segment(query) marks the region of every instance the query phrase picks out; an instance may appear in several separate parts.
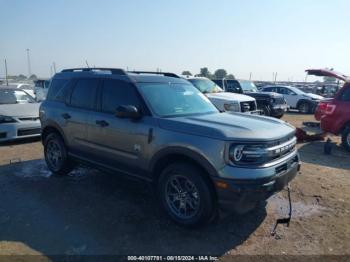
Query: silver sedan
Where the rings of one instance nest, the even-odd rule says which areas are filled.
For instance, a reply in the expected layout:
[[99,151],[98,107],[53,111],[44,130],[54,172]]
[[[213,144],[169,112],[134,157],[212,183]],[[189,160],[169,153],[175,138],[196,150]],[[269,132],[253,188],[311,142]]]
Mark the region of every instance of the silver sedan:
[[41,131],[41,126],[39,118],[39,109],[40,103],[37,103],[29,94],[22,90],[17,88],[12,88],[4,86],[0,86],[0,142],[23,138],[39,136]]

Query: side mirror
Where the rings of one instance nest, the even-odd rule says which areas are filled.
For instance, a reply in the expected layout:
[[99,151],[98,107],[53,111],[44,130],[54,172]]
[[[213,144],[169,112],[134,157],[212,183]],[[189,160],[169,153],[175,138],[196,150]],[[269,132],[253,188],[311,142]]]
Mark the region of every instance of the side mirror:
[[116,111],[116,116],[120,118],[124,118],[137,119],[141,117],[141,113],[139,111],[135,106],[131,105],[121,105],[120,107],[119,105]]

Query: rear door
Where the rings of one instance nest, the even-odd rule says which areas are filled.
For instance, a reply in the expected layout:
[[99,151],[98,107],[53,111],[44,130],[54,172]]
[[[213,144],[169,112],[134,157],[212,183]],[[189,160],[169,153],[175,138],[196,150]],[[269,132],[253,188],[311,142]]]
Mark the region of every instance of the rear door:
[[64,131],[69,142],[70,151],[73,153],[77,153],[82,156],[86,156],[88,151],[87,134],[87,128],[88,120],[90,115],[96,107],[97,98],[97,92],[100,81],[99,79],[91,78],[81,79],[76,80],[74,84],[70,95],[67,104],[66,111],[62,112],[61,117],[65,120]]
[[155,120],[145,114],[140,120],[134,120],[126,118],[120,118],[116,117],[116,110],[119,105],[132,105],[144,112],[142,103],[135,87],[131,83],[115,79],[104,79],[99,94],[100,99],[99,106],[99,112],[90,115],[88,129],[88,136],[90,151],[93,155],[93,159],[108,166],[122,170],[135,171],[136,174],[147,161],[147,146],[150,133]]

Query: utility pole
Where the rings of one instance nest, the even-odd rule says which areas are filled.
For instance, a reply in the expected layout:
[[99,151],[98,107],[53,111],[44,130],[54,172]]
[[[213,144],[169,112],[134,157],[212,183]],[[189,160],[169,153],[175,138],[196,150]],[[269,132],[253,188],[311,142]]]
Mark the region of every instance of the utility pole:
[[250,72],[249,81],[251,81],[252,76],[252,72]]
[[274,83],[276,83],[277,76],[277,72],[276,71],[274,79]]
[[31,73],[31,68],[30,57],[29,53],[30,49],[27,48],[26,50],[27,54],[27,58],[28,68],[28,76],[29,78],[32,74]]
[[8,75],[7,66],[7,62],[5,58],[5,74],[6,84],[8,87]]
[[50,65],[50,77],[54,76],[53,75],[53,72],[52,65]]

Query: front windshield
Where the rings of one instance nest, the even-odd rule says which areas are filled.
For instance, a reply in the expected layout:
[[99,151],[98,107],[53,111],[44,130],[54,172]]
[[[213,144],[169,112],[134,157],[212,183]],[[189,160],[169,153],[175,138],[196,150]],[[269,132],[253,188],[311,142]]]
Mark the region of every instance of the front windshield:
[[189,84],[165,83],[140,83],[139,86],[140,91],[151,108],[152,111],[157,115],[163,117],[168,117],[188,115],[197,114],[201,114],[218,112],[214,105],[200,92],[196,88]]
[[188,79],[193,85],[203,93],[212,93],[223,92],[223,90],[212,81],[208,79]]
[[0,104],[16,104],[31,103],[35,103],[35,101],[30,95],[25,92],[21,90],[9,89],[5,89],[1,90],[0,88]]
[[248,92],[258,92],[258,90],[254,83],[249,81],[240,81],[241,89],[242,87],[243,91]]

